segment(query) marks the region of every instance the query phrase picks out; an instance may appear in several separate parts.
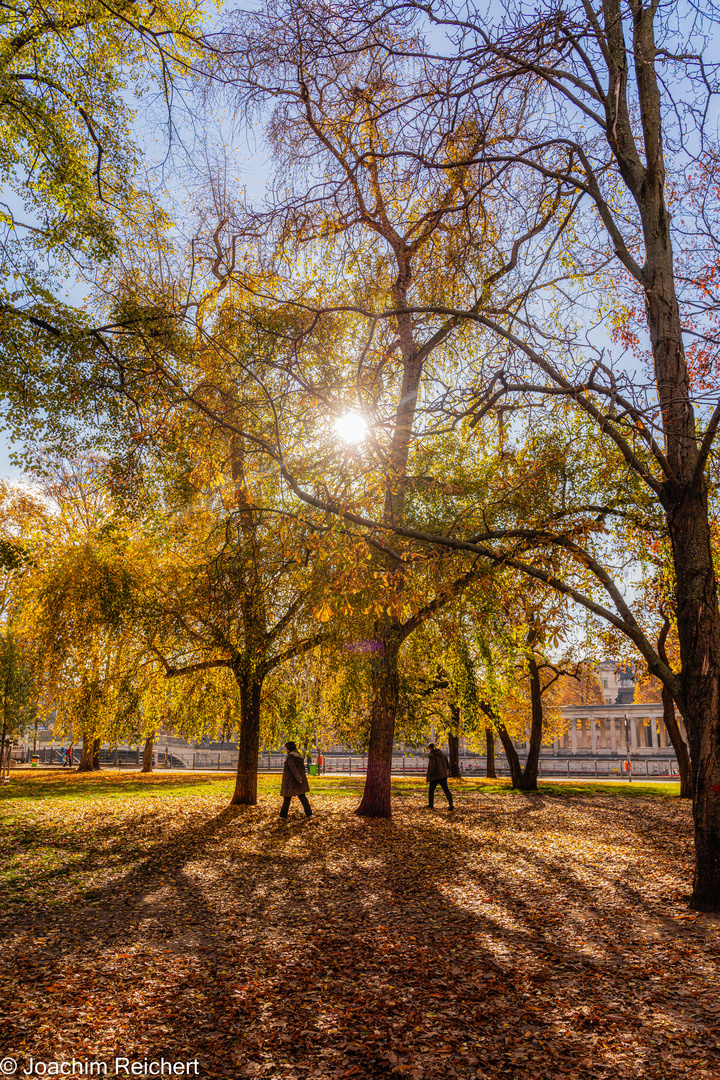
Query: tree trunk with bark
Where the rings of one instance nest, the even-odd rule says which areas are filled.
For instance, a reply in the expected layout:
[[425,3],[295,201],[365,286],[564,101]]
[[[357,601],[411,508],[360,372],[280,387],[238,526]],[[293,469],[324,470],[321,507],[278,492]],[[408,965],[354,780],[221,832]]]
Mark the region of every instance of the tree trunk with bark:
[[676,286],[670,212],[665,201],[662,88],[655,65],[658,52],[655,36],[656,5],[632,6],[630,28],[644,155],[639,155],[626,98],[625,78],[627,54],[623,33],[623,10],[618,0],[609,0],[604,9],[604,27],[611,48],[606,55],[616,89],[615,115],[610,115],[609,142],[641,217],[645,261],[636,276],[643,289],[665,444],[665,475],[659,495],[666,516],[676,578],[676,615],[681,658],[681,706],[690,744],[694,790],[695,866],[691,909],[720,911],[720,621],[708,505],[706,461],[712,443],[699,443]]
[[101,738],[96,738],[93,743],[92,756],[92,765],[93,771],[100,771],[100,763],[99,759],[101,743]]
[[5,745],[7,729],[6,715],[5,711],[6,707],[6,704],[4,704],[3,709],[3,719],[2,730],[0,736],[0,758],[1,760],[5,752]]
[[693,798],[693,784],[692,769],[688,749],[676,717],[674,701],[671,691],[666,687],[662,687],[663,717],[668,734],[676,755],[680,777],[680,798]]
[[[585,173],[576,190],[591,195],[618,259],[642,291],[662,427],[664,447],[659,447],[647,424],[644,403],[630,403],[628,414],[644,438],[645,450],[639,456],[626,427],[584,395],[585,387],[580,381],[573,388],[578,403],[612,441],[664,510],[675,572],[675,604],[682,674],[674,675],[649,646],[642,651],[679,706],[687,729],[692,767],[695,864],[691,909],[720,912],[720,614],[713,563],[707,487],[707,461],[717,435],[720,412],[716,408],[703,435],[697,431],[694,397],[684,347],[684,320],[693,321],[692,306],[681,317],[675,278],[671,214],[665,200],[664,115],[673,116],[679,106],[665,77],[666,53],[656,42],[655,19],[660,21],[663,40],[668,32],[668,16],[661,5],[604,0],[603,5],[584,5],[589,49],[578,24],[563,23],[555,56],[550,55],[546,26],[511,16],[490,39],[484,26],[480,31],[487,51],[477,53],[478,68],[501,60],[516,79],[519,72],[544,80],[548,94],[576,109],[579,94],[586,119],[598,106],[596,126],[580,159]],[[614,169],[636,204],[641,242],[635,250],[625,244],[627,217],[604,198],[596,162],[608,178]],[[613,598],[628,636],[638,645],[639,626],[618,592]],[[562,124],[551,140],[564,149],[577,133]],[[706,100],[693,103],[698,115],[704,115],[711,91],[708,87]],[[603,138],[609,151],[604,160],[599,148]],[[615,380],[606,387],[610,399],[616,392]],[[532,58],[535,50],[544,57],[540,66]],[[536,363],[539,356],[528,349],[527,355]],[[576,182],[568,169],[568,184]]]
[[448,737],[450,777],[458,779],[461,777],[459,762],[459,736],[449,733]]
[[[674,699],[671,689],[663,684],[662,689],[663,717],[670,740],[675,752],[680,776],[680,797],[685,798],[693,798],[693,780],[691,763],[687,746],[676,717]],[[670,667],[666,646],[667,639],[671,626],[671,621],[666,611],[661,607],[664,623],[659,635],[657,645],[659,656],[666,665]]]
[[452,703],[450,706],[452,730],[448,735],[450,776],[457,779],[461,778],[459,759],[459,741],[461,718],[461,712],[458,704]]
[[720,620],[705,497],[700,504],[688,494],[669,517],[675,560],[677,587],[677,621],[681,658],[682,712],[688,734],[692,766],[695,863],[691,908],[704,911],[720,911]]
[[[503,746],[511,775],[511,781],[513,788],[521,788],[522,772],[516,748],[505,726],[499,719],[492,704],[488,702],[480,701],[480,707],[487,717],[493,721],[495,728]],[[494,770],[494,737],[493,739],[493,772]],[[486,736],[487,731],[492,729],[486,729]]]
[[537,662],[532,652],[528,659],[530,678],[531,702],[531,727],[528,756],[519,784],[520,789],[526,791],[537,790],[537,780],[539,756],[542,740],[543,719],[542,690]]
[[154,735],[146,736],[143,754],[143,763],[141,773],[148,774],[153,772],[153,757]]
[[492,727],[485,728],[486,742],[486,778],[496,778],[495,757],[495,733]]
[[94,740],[86,735],[83,735],[82,748],[80,762],[77,771],[80,773],[93,771],[93,754]]
[[253,507],[248,493],[245,472],[245,448],[240,437],[233,437],[231,444],[231,471],[236,490],[237,511],[242,537],[242,568],[239,575],[241,585],[239,598],[244,642],[242,652],[235,655],[232,668],[240,693],[240,727],[238,735],[238,756],[235,788],[230,805],[257,805],[257,799],[261,693],[267,669],[264,665],[269,645],[267,630],[267,618],[261,568],[258,563],[258,529],[260,520]]
[[[382,520],[391,525],[400,524],[403,519],[408,458],[424,361],[416,346],[412,317],[408,309],[408,292],[412,279],[410,246],[393,229],[382,208],[382,230],[394,252],[398,273],[393,287],[394,301],[399,313],[396,317],[397,336],[402,364],[402,378],[387,465],[387,482]],[[401,640],[398,621],[394,620],[385,624],[377,638],[382,647],[374,657],[368,771],[363,797],[356,813],[362,816],[391,817],[390,782],[395,723],[399,696],[397,661]],[[391,557],[384,560],[385,568],[393,574],[399,574],[398,566]]]
[[[695,866],[691,909],[709,911],[720,911],[720,665],[720,616],[713,558],[706,475],[697,440],[695,414],[691,398],[678,303],[674,285],[674,267],[668,214],[661,188],[640,202],[646,246],[644,281],[647,314],[665,437],[666,454],[672,474],[664,482],[659,496],[666,514],[676,579],[676,618],[681,660],[680,705],[688,735],[692,765]],[[661,131],[659,115],[653,118],[656,134]]]
[[511,738],[504,724],[497,722],[497,731],[503,746],[510,770],[512,787],[519,789],[522,787],[522,771],[517,751]]
[[257,801],[260,718],[260,710],[263,679],[261,675],[251,670],[250,664],[246,661],[242,666],[237,668],[234,673],[240,692],[240,722],[238,758],[235,789],[230,805],[256,805]]
[[395,725],[399,694],[397,662],[397,647],[392,629],[387,627],[384,634],[376,638],[376,651],[372,660],[372,693],[367,773],[362,800],[355,813],[361,816],[390,818],[391,814],[391,767]]

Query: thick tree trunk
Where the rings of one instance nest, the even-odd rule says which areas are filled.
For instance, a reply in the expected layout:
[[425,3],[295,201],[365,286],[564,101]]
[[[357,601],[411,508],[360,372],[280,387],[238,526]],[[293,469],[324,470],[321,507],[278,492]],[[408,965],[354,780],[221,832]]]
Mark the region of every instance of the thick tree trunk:
[[682,711],[689,739],[694,796],[693,809],[695,832],[695,867],[691,908],[706,911],[720,911],[720,619],[712,555],[706,496],[704,490],[693,499],[690,491],[668,514],[677,582],[677,623],[681,657]]
[[240,437],[233,437],[231,445],[231,462],[232,476],[236,489],[238,519],[242,533],[242,555],[245,566],[241,580],[240,608],[244,633],[244,652],[235,656],[232,669],[240,692],[240,728],[238,736],[238,757],[235,788],[230,805],[256,805],[259,747],[261,692],[267,669],[263,667],[263,659],[268,647],[267,622],[262,575],[258,565],[258,527],[260,522],[250,502],[245,478],[245,448]]
[[147,774],[152,773],[153,769],[153,755],[154,735],[146,737],[143,754],[143,763],[141,772]]
[[[518,755],[512,740],[504,724],[500,722],[492,704],[488,702],[480,701],[480,707],[487,717],[494,722],[495,728],[503,746],[510,770],[513,788],[520,788],[522,779],[522,772]],[[493,751],[493,773],[494,771],[494,737],[492,741]],[[490,729],[486,729],[486,734]]]
[[459,737],[449,733],[448,738],[450,777],[458,779],[461,778],[461,774],[459,764]]
[[[624,224],[597,192],[596,203],[618,255],[643,290],[664,439],[664,462],[656,453],[654,466],[632,459],[632,439],[624,452],[631,465],[655,493],[659,465],[664,473],[659,497],[666,515],[675,571],[677,623],[681,657],[681,676],[672,679],[666,669],[663,677],[681,710],[688,734],[694,790],[693,801],[696,859],[691,907],[697,910],[720,911],[720,616],[711,549],[711,537],[706,486],[705,448],[698,437],[675,280],[670,211],[664,201],[665,179],[663,117],[664,105],[672,112],[672,101],[658,77],[656,65],[666,59],[655,43],[654,20],[662,17],[656,4],[621,5],[620,0],[607,0],[596,8],[603,25],[604,39],[599,36],[606,72],[596,71],[597,86],[606,85],[600,131],[639,211],[642,225],[643,266],[636,265],[619,240]],[[519,71],[539,71],[530,65],[532,24],[521,22],[504,26],[488,52],[493,63],[500,54],[511,68],[517,63]],[[562,37],[561,51],[543,61],[545,83],[550,93],[569,94],[571,62],[566,52],[569,37]],[[546,24],[538,23],[538,48],[547,49]],[[585,68],[588,54],[577,45],[574,59]],[[628,87],[634,76],[636,87],[629,105]],[[603,432],[609,419],[595,415]],[[512,48],[512,31],[516,31],[517,51]],[[565,132],[561,134],[557,145],[565,145]],[[632,629],[632,614],[625,624]],[[633,42],[626,41],[626,29]]]
[[3,710],[3,718],[2,731],[0,735],[0,759],[2,759],[2,755],[4,754],[7,728],[6,720],[5,715],[5,707]]
[[[377,625],[375,636],[377,646],[372,665],[372,693],[367,777],[362,800],[356,811],[359,816],[391,818],[391,791],[390,787],[392,754],[399,690],[397,659],[400,642],[398,621],[391,620]],[[402,523],[406,489],[403,481],[406,476],[409,451],[424,361],[415,347],[412,317],[407,309],[407,291],[411,281],[410,248],[397,237],[394,248],[398,272],[394,287],[394,301],[400,313],[396,317],[397,335],[402,361],[402,378],[387,465],[383,520],[390,525]],[[384,562],[386,569],[393,575],[398,574],[398,566],[390,559]]]
[[510,769],[512,786],[518,789],[522,788],[522,772],[518,755],[512,740],[504,724],[497,723],[497,732],[501,740]]
[[664,722],[677,759],[680,776],[680,798],[693,798],[693,786],[692,769],[688,749],[682,734],[676,717],[673,697],[671,691],[666,687],[662,688],[662,697],[664,712]]
[[391,765],[395,723],[398,701],[397,649],[391,629],[386,627],[386,632],[376,638],[376,650],[372,662],[372,690],[370,735],[366,781],[361,803],[355,812],[361,816],[391,818]]
[[495,733],[493,728],[489,727],[485,729],[486,741],[486,777],[496,779],[495,758]]
[[99,758],[101,742],[100,738],[96,738],[93,743],[92,758],[92,765],[93,771],[100,771],[100,763]]
[[240,691],[241,720],[240,725],[238,759],[235,790],[230,805],[257,805],[257,790],[261,697],[263,678],[249,673],[246,665],[234,672]]
[[[674,701],[672,692],[668,686],[662,685],[662,697],[665,725],[677,758],[680,777],[680,796],[684,798],[692,798],[693,792],[693,785],[692,768],[687,746],[681,732],[676,718]],[[664,663],[670,667],[666,646],[667,639],[671,626],[671,622],[666,612],[661,610],[664,620],[664,624],[660,632],[657,643],[658,653]]]
[[720,911],[720,615],[712,553],[706,474],[700,454],[675,281],[670,214],[664,200],[663,124],[661,91],[655,67],[654,6],[650,5],[633,13],[633,46],[647,166],[630,185],[641,213],[645,254],[642,277],[668,466],[660,497],[667,516],[676,580],[677,624],[681,658],[681,709],[688,734],[693,777],[693,809],[695,832],[695,870],[690,907],[696,910]]
[[543,718],[542,695],[538,666],[535,657],[531,654],[528,661],[530,676],[531,704],[531,727],[528,756],[519,787],[524,791],[537,790],[537,779],[539,755],[542,741]]
[[[688,733],[692,768],[695,863],[691,909],[720,912],[720,616],[714,567],[706,479],[699,461],[693,405],[691,399],[677,302],[672,275],[672,255],[665,207],[661,202],[655,218],[662,234],[647,245],[646,304],[668,459],[675,476],[665,481],[661,495],[672,545],[676,584],[676,617],[681,659],[680,696],[678,700]],[[678,687],[668,686],[675,698]],[[645,235],[652,236],[649,225]]]
[[77,771],[80,773],[93,771],[93,754],[94,740],[83,734],[83,741],[80,762]]
[[[2,732],[0,736],[0,775],[4,775],[4,771],[6,751],[6,734],[7,730],[6,719],[6,701],[3,706],[3,717]],[[8,762],[8,771],[9,769],[9,760]]]
[[452,726],[454,730],[448,735],[450,775],[453,778],[461,778],[459,762],[459,740],[461,717],[460,709],[458,705],[454,703],[450,705],[451,719]]

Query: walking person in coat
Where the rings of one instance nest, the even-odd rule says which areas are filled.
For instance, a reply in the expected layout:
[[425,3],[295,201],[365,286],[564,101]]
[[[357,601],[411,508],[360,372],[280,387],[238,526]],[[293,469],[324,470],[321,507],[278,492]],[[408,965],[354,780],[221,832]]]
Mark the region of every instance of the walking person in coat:
[[279,815],[280,821],[286,822],[292,797],[297,795],[308,819],[312,816],[312,810],[306,795],[309,789],[303,756],[299,752],[295,743],[291,741],[284,745],[288,752],[284,765],[281,789],[281,794],[284,800]]
[[452,794],[448,787],[447,778],[449,774],[449,762],[446,756],[433,742],[428,745],[429,757],[426,775],[426,782],[429,782],[429,800],[428,807],[433,809],[435,790],[439,783],[444,792],[448,802],[450,811],[454,810]]

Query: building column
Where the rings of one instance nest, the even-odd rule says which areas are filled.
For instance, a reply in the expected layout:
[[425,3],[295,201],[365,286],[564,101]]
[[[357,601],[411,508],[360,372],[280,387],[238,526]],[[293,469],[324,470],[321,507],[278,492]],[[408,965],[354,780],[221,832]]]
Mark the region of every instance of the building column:
[[608,720],[610,727],[611,745],[612,753],[615,757],[617,754],[617,730],[616,719],[613,717]]
[[632,754],[637,754],[639,749],[637,719],[633,717],[630,720],[630,746]]
[[597,739],[596,720],[593,718],[589,720],[590,727],[591,743],[591,751],[594,756],[597,752]]
[[577,754],[578,749],[577,726],[578,723],[577,719],[573,719],[570,726],[571,743],[572,753]]
[[652,747],[652,753],[657,755],[659,748],[659,744],[657,728],[657,722],[654,718],[650,718],[650,727]]
[[553,740],[553,756],[557,756],[559,749],[559,740],[556,736]]

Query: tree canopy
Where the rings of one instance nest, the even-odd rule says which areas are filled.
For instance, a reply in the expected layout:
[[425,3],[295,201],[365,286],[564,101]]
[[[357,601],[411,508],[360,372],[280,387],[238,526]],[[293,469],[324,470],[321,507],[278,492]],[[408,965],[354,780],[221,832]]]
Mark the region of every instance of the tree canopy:
[[[14,495],[6,509],[3,581],[40,657],[35,676],[72,712],[87,744],[122,725],[151,741],[161,722],[200,731],[211,712],[237,728],[240,749],[234,802],[254,803],[261,734],[337,730],[349,744],[368,748],[368,775],[359,815],[389,817],[392,748],[400,733],[413,740],[432,724],[451,739],[502,740],[518,788],[536,788],[539,749],[560,723],[557,704],[575,683],[591,694],[593,665],[603,656],[632,661],[658,682],[679,762],[685,751],[675,706],[689,735],[682,790],[693,797],[697,857],[692,905],[714,910],[720,891],[720,613],[717,594],[717,151],[709,125],[717,72],[703,52],[704,15],[683,30],[676,10],[623,2],[500,6],[487,18],[470,6],[341,2],[333,7],[276,0],[252,12],[222,9],[210,34],[193,6],[7,9],[0,87],[4,96],[0,163],[10,195],[4,214],[4,296],[0,308],[7,422],[46,482],[42,498]],[[182,85],[200,115],[218,122],[183,175],[185,201],[146,182],[133,105],[159,94],[174,138],[184,141],[172,107]],[[244,138],[267,154],[265,196],[250,197],[233,157]],[[75,306],[60,297],[59,272],[83,282],[87,300]],[[512,741],[522,733],[530,746],[523,769]]]

